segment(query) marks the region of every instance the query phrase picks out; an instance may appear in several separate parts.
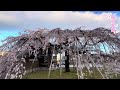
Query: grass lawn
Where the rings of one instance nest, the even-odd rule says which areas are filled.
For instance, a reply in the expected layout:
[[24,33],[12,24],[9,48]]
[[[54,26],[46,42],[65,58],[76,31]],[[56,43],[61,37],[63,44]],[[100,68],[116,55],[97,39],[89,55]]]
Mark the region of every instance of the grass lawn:
[[[71,72],[65,72],[64,68],[63,70],[62,68],[62,74],[60,78],[60,70],[52,70],[50,75],[50,79],[77,79],[77,74],[76,76],[77,73],[75,69],[71,68],[70,71]],[[48,71],[47,70],[45,71],[38,71],[32,72],[24,76],[23,79],[48,79]],[[95,69],[93,70],[96,72],[91,73],[91,76],[89,73],[86,69],[83,69],[84,74],[84,78],[87,79],[102,79],[102,77],[100,73]],[[120,75],[117,77],[113,77],[110,79],[120,79]]]

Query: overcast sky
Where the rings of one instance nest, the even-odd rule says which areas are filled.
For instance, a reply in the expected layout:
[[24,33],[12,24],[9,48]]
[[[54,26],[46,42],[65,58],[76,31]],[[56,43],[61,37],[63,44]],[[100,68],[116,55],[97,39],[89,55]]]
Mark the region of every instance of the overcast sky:
[[18,35],[18,32],[22,32],[22,30],[29,29],[46,28],[51,29],[56,28],[69,29],[73,29],[77,28],[81,26],[85,26],[84,29],[93,29],[98,27],[102,27],[109,28],[111,29],[112,25],[111,24],[112,21],[111,20],[110,14],[112,14],[115,18],[115,23],[118,24],[117,31],[119,31],[120,24],[119,26],[120,18],[120,12],[118,11],[111,12],[105,11],[73,11],[75,12],[69,11],[0,11],[0,41],[8,36],[14,35],[12,36]]

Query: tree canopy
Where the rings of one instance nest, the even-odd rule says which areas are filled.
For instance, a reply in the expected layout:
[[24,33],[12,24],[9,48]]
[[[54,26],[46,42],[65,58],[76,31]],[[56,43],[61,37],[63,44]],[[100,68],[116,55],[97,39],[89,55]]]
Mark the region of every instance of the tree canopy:
[[[21,33],[19,36],[15,37],[10,37],[6,38],[3,42],[5,43],[1,46],[0,47],[0,52],[5,51],[8,53],[0,58],[0,77],[3,78],[12,77],[12,72],[15,67],[16,63],[21,63],[21,59],[18,59],[18,56],[20,56],[20,54],[22,59],[22,55],[26,54],[24,53],[29,52],[30,55],[32,50],[33,51],[32,47],[34,47],[34,55],[37,56],[38,50],[39,48],[43,48],[43,50],[46,50],[48,48],[48,44],[50,43],[62,46],[63,51],[64,50],[68,49],[74,52],[75,51],[87,52],[87,56],[90,56],[89,59],[93,53],[99,55],[97,56],[101,58],[101,62],[99,59],[96,63],[92,60],[91,60],[94,66],[95,65],[98,63],[100,63],[106,67],[103,68],[107,70],[107,74],[104,75],[106,75],[110,73],[110,72],[115,73],[120,73],[120,65],[118,65],[120,60],[119,61],[120,49],[120,40],[118,36],[111,32],[111,30],[100,27],[93,30],[83,30],[80,28],[78,28],[74,30],[68,30],[70,29],[63,30],[59,28],[58,28],[51,30],[42,29],[34,30],[27,30]],[[81,60],[81,64],[85,64],[85,62],[87,63],[87,61],[86,61],[83,60],[85,59]],[[21,69],[22,75],[26,71],[23,69]],[[17,76],[13,78],[20,78],[21,76],[19,75],[20,76],[15,75]],[[109,59],[108,61],[105,57],[106,54]],[[17,69],[19,69],[18,71],[14,71],[16,74],[20,69],[20,67]],[[69,53],[72,55],[72,52]],[[85,56],[83,53],[81,54]],[[119,68],[119,70],[117,69],[115,68]],[[89,67],[89,66],[90,65],[86,66]],[[78,64],[80,64],[79,62]],[[11,62],[8,62],[9,61]],[[5,70],[7,71],[4,71]]]

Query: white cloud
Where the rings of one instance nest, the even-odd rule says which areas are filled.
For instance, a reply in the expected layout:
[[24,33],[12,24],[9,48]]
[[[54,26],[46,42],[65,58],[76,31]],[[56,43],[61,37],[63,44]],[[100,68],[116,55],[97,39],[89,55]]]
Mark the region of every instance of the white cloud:
[[[11,25],[13,25],[24,28],[35,27],[33,28],[37,27],[35,28],[41,27],[39,28],[44,27],[48,27],[48,26],[52,28],[58,28],[56,27],[67,28],[77,28],[81,26],[85,26],[87,30],[88,29],[91,29],[99,27],[111,28],[111,21],[110,16],[109,18],[110,13],[106,13],[104,12],[100,14],[96,14],[92,12],[87,11],[85,12],[80,12],[64,11],[11,11],[13,12],[9,11],[8,12],[4,11],[6,12],[1,11],[0,14],[0,23],[6,24],[10,26]],[[115,14],[114,14],[116,18],[117,23],[119,23],[120,21],[120,17],[119,17]]]

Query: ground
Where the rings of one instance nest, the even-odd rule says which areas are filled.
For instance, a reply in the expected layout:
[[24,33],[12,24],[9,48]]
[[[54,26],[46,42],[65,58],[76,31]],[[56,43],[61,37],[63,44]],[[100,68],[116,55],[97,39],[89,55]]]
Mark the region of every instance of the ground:
[[[70,70],[72,71],[68,72],[65,72],[64,68],[63,70],[62,68],[62,74],[60,78],[60,70],[52,70],[50,75],[50,79],[77,79],[77,75],[75,74],[77,74],[75,69],[71,68]],[[27,74],[22,78],[25,79],[48,79],[48,71],[46,70],[42,71],[38,71],[32,72],[28,74]],[[86,70],[86,69],[83,70],[84,74],[84,78],[87,79],[102,79],[102,77],[98,71],[96,69],[95,72],[94,72],[90,75]],[[110,79],[120,79],[120,75],[119,74],[116,78],[115,76]]]

